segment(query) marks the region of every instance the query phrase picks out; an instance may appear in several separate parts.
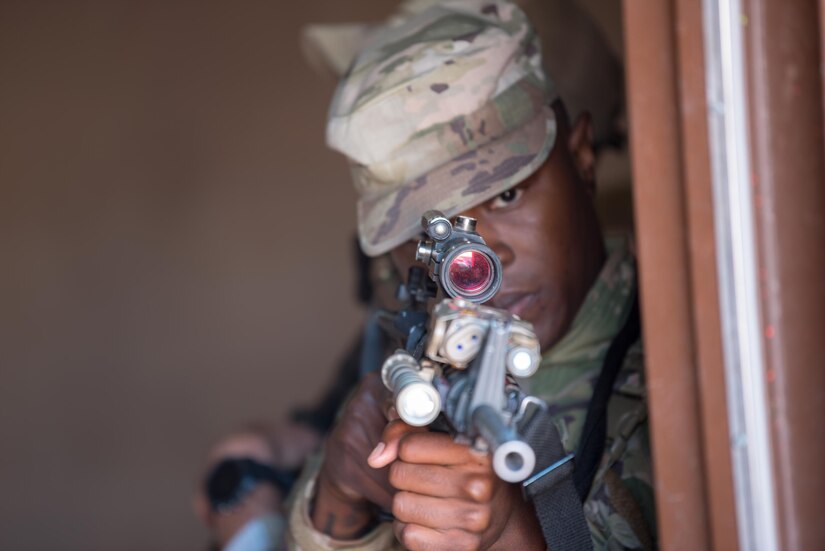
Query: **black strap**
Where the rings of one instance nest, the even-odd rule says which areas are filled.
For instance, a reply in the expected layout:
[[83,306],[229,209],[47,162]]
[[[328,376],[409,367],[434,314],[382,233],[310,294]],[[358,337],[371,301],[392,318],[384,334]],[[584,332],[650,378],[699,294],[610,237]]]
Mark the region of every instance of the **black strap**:
[[533,448],[536,454],[536,462],[539,466],[533,476],[523,483],[525,492],[532,502],[548,548],[554,551],[592,551],[592,542],[590,532],[584,516],[583,508],[571,476],[573,469],[573,462],[564,449],[556,426],[547,410],[542,408],[534,416],[524,429],[524,438]]
[[576,465],[573,478],[576,489],[582,502],[586,499],[603,455],[607,433],[607,407],[619,372],[629,349],[640,337],[640,321],[638,301],[634,298],[632,308],[624,325],[612,342],[606,354],[603,366],[593,392],[576,454]]
[[629,349],[639,338],[640,330],[638,302],[635,298],[626,322],[609,347],[589,405],[580,442],[574,462],[564,449],[556,426],[547,410],[543,408],[539,409],[523,428],[523,436],[536,452],[536,468],[532,476],[524,482],[525,492],[533,503],[548,548],[554,551],[592,551],[592,540],[585,518],[582,504],[587,496],[605,448],[607,420],[607,407],[619,372]]

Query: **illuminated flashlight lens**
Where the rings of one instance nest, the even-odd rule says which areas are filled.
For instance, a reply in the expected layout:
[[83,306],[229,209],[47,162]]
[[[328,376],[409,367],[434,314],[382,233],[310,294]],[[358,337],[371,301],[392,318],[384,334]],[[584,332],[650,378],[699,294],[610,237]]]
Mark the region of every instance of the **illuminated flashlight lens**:
[[411,388],[409,392],[405,396],[405,400],[402,407],[404,412],[416,418],[429,416],[435,411],[436,405],[430,394],[421,388]]
[[470,295],[477,294],[484,291],[491,284],[493,276],[493,271],[491,262],[485,254],[474,250],[470,250],[455,257],[450,264],[448,271],[448,275],[450,280],[457,290],[463,294]]
[[409,384],[397,395],[395,403],[400,417],[403,421],[412,426],[424,426],[433,422],[439,414],[441,405],[440,396],[431,384],[422,382],[414,382]]

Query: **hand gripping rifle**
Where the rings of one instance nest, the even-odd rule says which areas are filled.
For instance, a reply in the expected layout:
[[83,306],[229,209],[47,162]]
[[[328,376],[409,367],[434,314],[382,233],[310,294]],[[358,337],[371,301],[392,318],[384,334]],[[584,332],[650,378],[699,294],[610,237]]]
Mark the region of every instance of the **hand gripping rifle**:
[[[413,426],[431,426],[454,433],[457,438],[492,454],[494,470],[502,480],[520,483],[534,471],[536,455],[519,430],[522,419],[529,415],[530,406],[543,405],[540,401],[521,392],[514,378],[527,378],[537,371],[540,361],[539,343],[531,325],[506,311],[480,305],[495,295],[501,286],[502,270],[500,260],[475,230],[476,220],[459,215],[453,224],[439,211],[427,211],[422,218],[422,227],[429,238],[417,244],[416,260],[428,266],[429,278],[420,265],[412,268],[406,285],[402,286],[400,295],[409,305],[398,313],[383,315],[382,327],[401,342],[402,347],[384,361],[381,371],[383,382],[393,393],[397,411],[402,420]],[[428,302],[436,297],[439,290],[447,296],[427,312]]]

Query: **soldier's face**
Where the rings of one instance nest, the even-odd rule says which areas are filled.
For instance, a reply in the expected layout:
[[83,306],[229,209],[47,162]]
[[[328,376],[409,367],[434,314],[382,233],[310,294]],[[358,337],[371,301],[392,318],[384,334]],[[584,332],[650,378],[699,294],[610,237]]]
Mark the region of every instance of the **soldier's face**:
[[[477,230],[500,258],[503,266],[503,283],[501,289],[491,302],[492,306],[508,310],[533,324],[543,349],[551,347],[565,334],[604,262],[603,240],[593,205],[592,155],[589,118],[580,119],[571,129],[560,116],[559,132],[553,152],[539,170],[518,186],[464,213],[477,220]],[[393,259],[402,274],[414,256],[413,244],[392,250]]]

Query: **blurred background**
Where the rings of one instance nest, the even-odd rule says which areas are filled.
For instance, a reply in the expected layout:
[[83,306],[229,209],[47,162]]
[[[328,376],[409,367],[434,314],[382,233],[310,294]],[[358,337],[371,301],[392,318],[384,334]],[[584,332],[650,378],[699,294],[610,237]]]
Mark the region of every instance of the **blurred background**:
[[[380,21],[393,10],[395,2],[376,0],[294,2],[84,1],[3,2],[0,8],[0,428],[0,550],[200,549],[207,540],[191,510],[191,497],[209,445],[223,433],[248,419],[278,419],[293,407],[316,398],[357,331],[363,315],[355,300],[353,263],[354,197],[343,160],[323,146],[323,127],[335,80],[310,69],[301,50],[301,28],[309,22]],[[626,226],[630,222],[626,155],[608,150],[600,167],[604,217],[608,226]],[[576,5],[591,19],[608,50],[621,58],[619,1],[583,0]],[[555,47],[561,59],[578,59],[587,43]],[[583,61],[567,69],[581,72]]]

